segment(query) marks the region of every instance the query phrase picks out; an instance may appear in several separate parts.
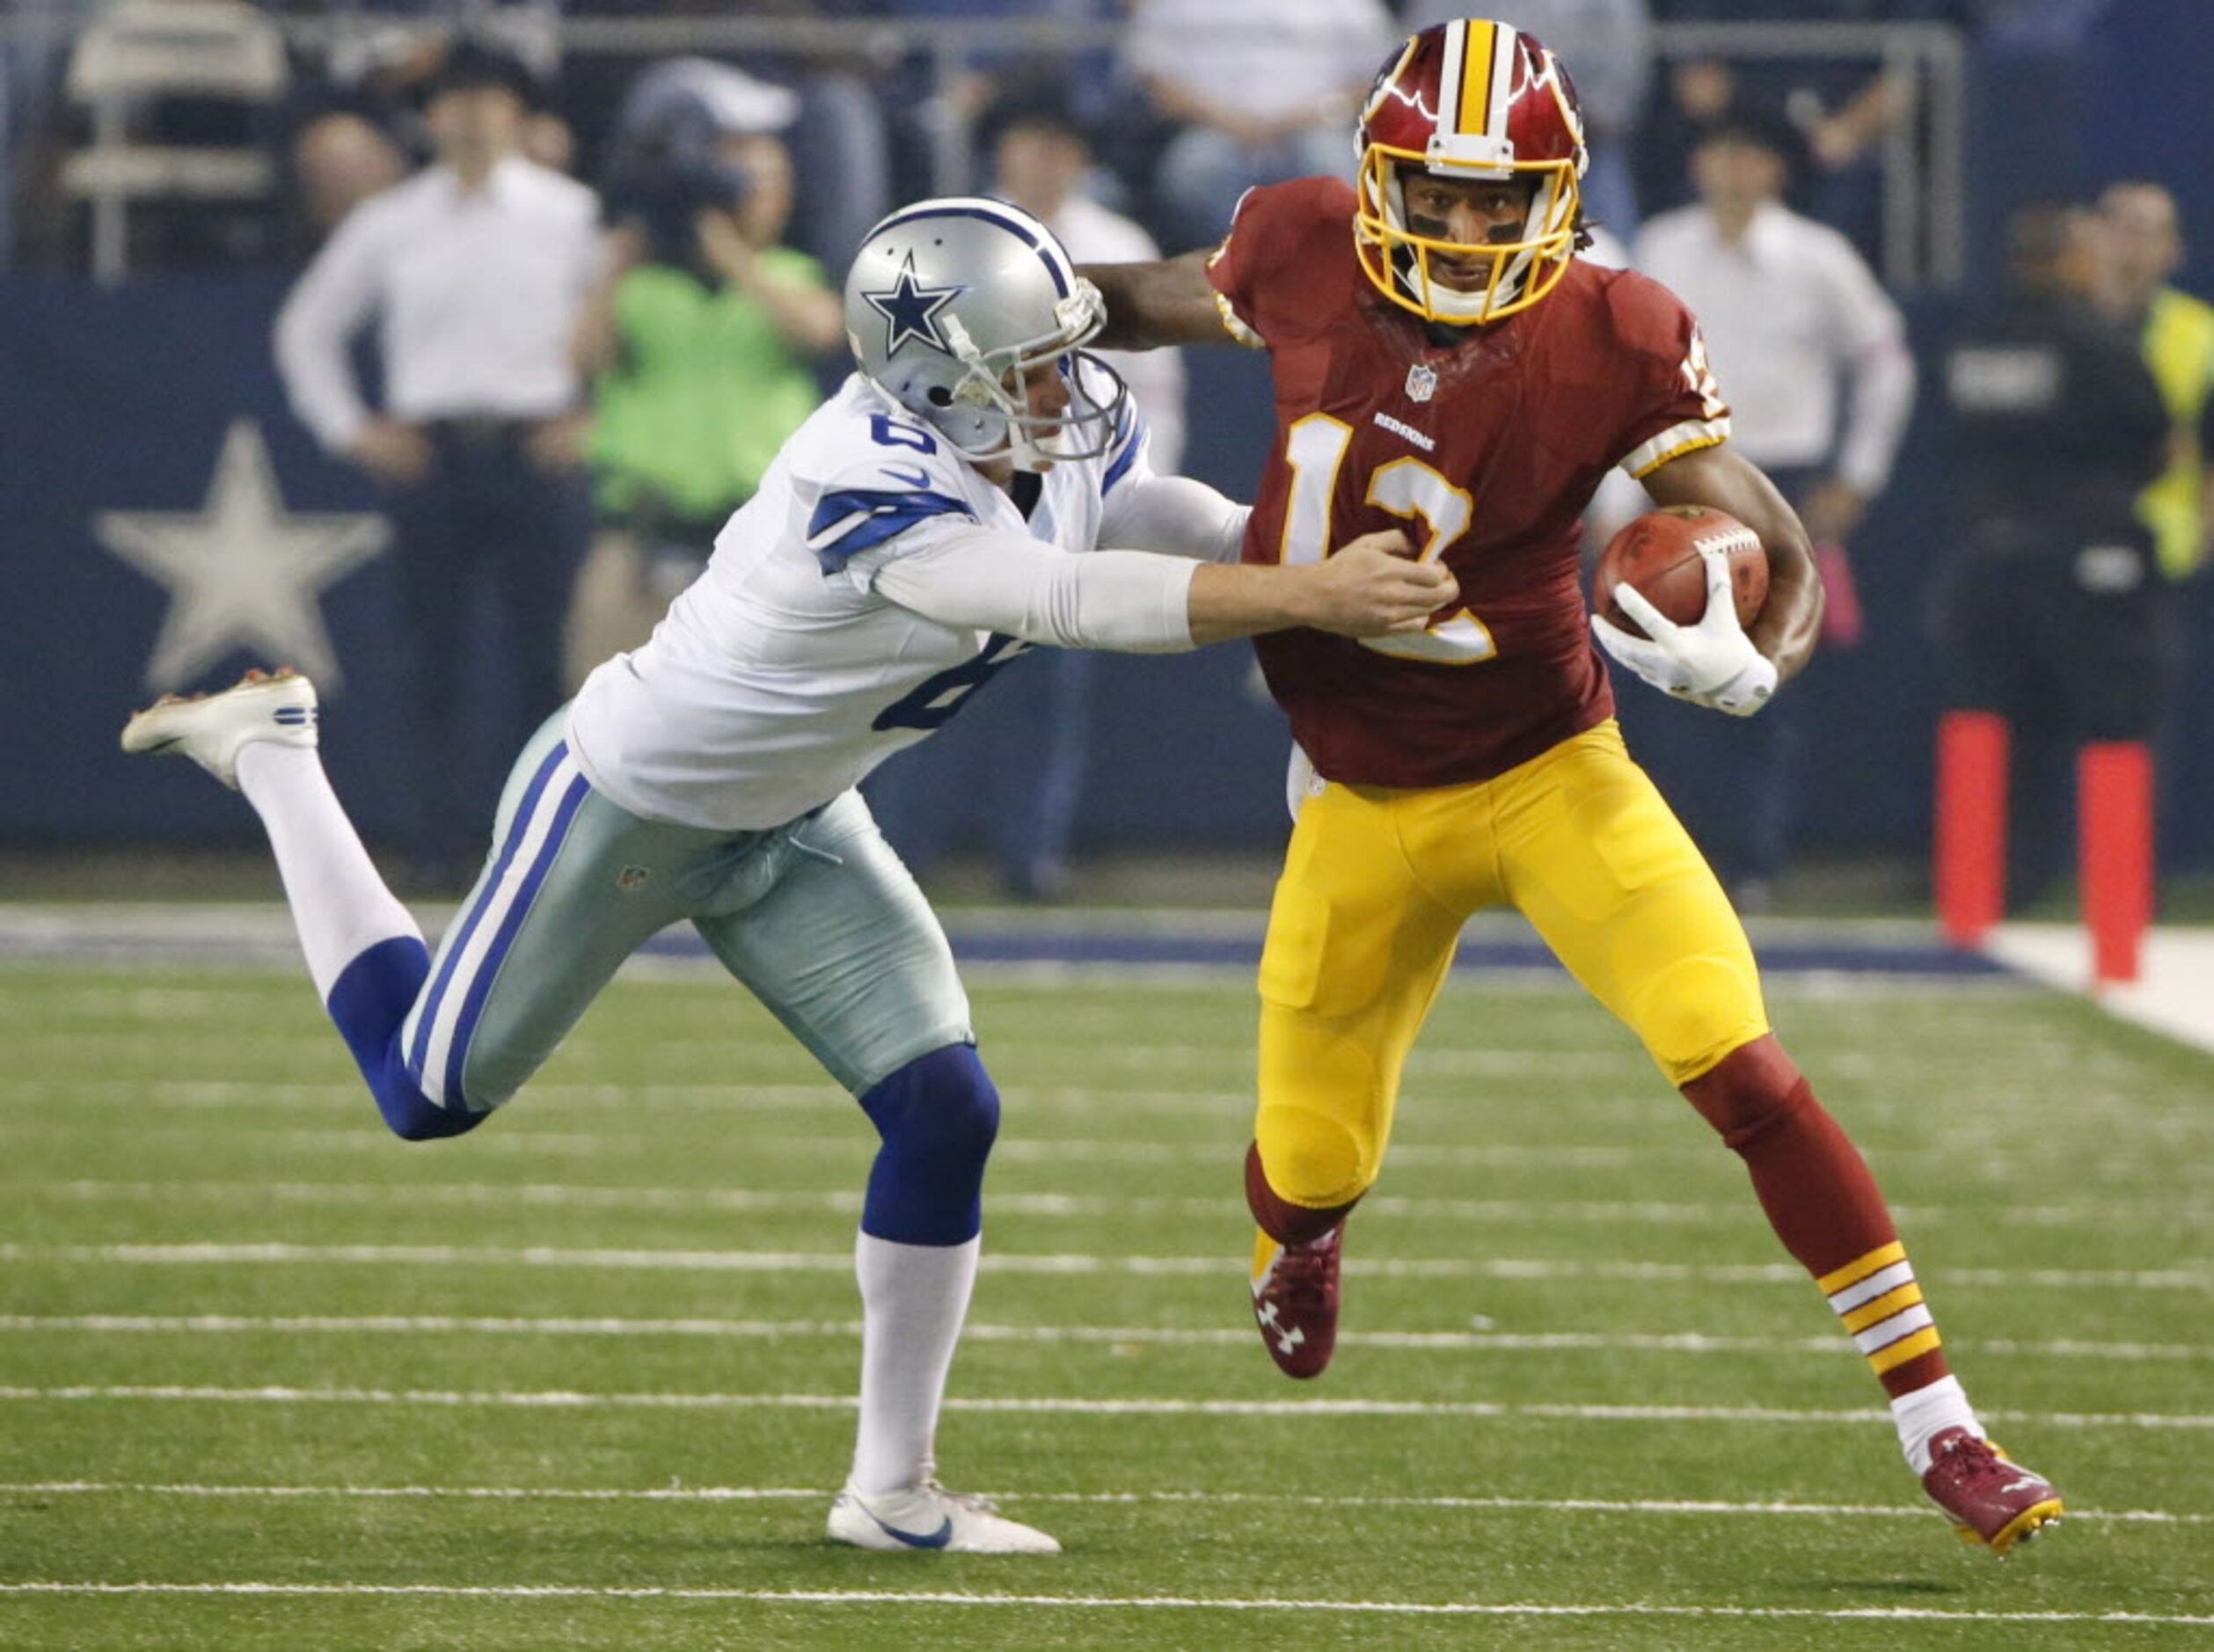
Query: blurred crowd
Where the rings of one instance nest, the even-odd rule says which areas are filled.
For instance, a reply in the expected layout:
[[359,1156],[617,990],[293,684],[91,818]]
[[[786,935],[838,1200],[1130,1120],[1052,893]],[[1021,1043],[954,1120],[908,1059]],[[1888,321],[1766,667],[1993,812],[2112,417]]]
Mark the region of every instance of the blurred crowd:
[[[387,488],[407,613],[426,653],[415,707],[426,772],[460,778],[452,679],[472,582],[496,593],[515,638],[523,720],[543,715],[592,663],[638,641],[845,363],[838,281],[866,226],[898,201],[959,188],[1005,196],[1054,225],[1079,261],[1147,258],[1219,240],[1239,193],[1258,181],[1354,169],[1356,104],[1395,40],[1462,11],[1438,0],[754,0],[739,19],[789,23],[773,46],[654,59],[614,48],[623,19],[729,17],[722,0],[427,1],[20,0],[0,44],[0,140],[11,187],[0,222],[0,267],[98,268],[102,192],[117,215],[106,247],[130,270],[286,264],[302,271],[277,328],[276,354],[294,408],[324,446]],[[1918,362],[1882,270],[1886,148],[1926,133],[1918,86],[1877,56],[1657,54],[1656,24],[1942,24],[2037,62],[2082,43],[2107,0],[1516,0],[1510,18],[1559,51],[1576,78],[1592,153],[1584,197],[1602,261],[1633,262],[1678,289],[1701,318],[1741,443],[1789,493],[1820,545],[1835,647],[1853,646],[1860,612],[1849,545],[1885,487],[1920,388],[1973,425],[1950,362]],[[2179,588],[2205,559],[2204,420],[2214,375],[2214,311],[2171,286],[2184,245],[2174,200],[2156,182],[2127,179],[2017,234],[2055,255],[1984,307],[2019,310],[2023,281],[2109,351],[2102,367],[2158,413],[2155,446],[2099,459],[2128,508],[2082,530],[2098,544],[2138,546],[2137,589]],[[979,834],[1012,895],[1058,895],[1080,786],[1088,656],[1069,654],[1024,706],[1035,761],[984,766],[1022,793],[997,798],[987,783],[915,791],[891,764],[873,800],[917,868]],[[1763,904],[1792,842],[1802,737],[1787,700],[1750,727],[1634,703],[1639,747],[1749,908]],[[1182,364],[1170,353],[1123,362],[1152,420],[1155,468],[1176,470],[1184,449]],[[1947,694],[2067,730],[2044,701],[2071,688],[1991,664]],[[459,873],[474,845],[442,839],[442,823],[478,818],[466,798],[431,796],[418,850],[427,877]],[[2172,684],[2184,633],[2162,618],[2155,681]],[[373,324],[384,390],[374,402],[356,370]],[[1966,618],[1933,612],[1940,648],[1958,654]],[[1597,532],[1641,507],[1603,494]],[[2006,556],[1962,526],[1955,555]],[[2099,597],[2064,575],[2055,601]],[[980,742],[1016,737],[968,719]],[[2079,545],[2035,551],[2060,567]]]
[[[1350,169],[1349,116],[1392,40],[1461,11],[1444,0],[758,0],[737,8],[710,1],[490,0],[16,0],[0,39],[0,122],[13,209],[0,224],[0,262],[52,269],[85,259],[84,150],[118,137],[100,129],[104,104],[116,104],[134,143],[259,153],[270,163],[266,188],[173,192],[190,204],[167,215],[150,187],[133,230],[133,267],[301,256],[356,202],[430,157],[421,100],[457,27],[512,54],[530,103],[523,144],[533,160],[603,186],[630,153],[652,104],[633,95],[658,67],[623,40],[623,25],[734,19],[789,43],[729,52],[722,60],[797,98],[785,125],[802,167],[793,240],[837,273],[855,237],[888,201],[958,186],[945,172],[966,156],[986,175],[976,128],[1009,83],[1051,79],[1063,113],[1094,145],[1092,190],[1173,250],[1212,242],[1238,194],[1255,180]],[[1685,161],[1699,134],[1718,121],[1754,112],[1786,123],[1804,153],[1794,201],[1874,248],[1877,162],[1887,135],[1921,118],[1910,85],[1874,55],[1655,55],[1656,24],[1943,24],[2055,52],[2082,38],[2109,0],[1523,0],[1510,19],[1554,47],[1575,72],[1592,140],[1591,216],[1625,240],[1643,215],[1687,200]],[[194,36],[164,80],[149,42]]]

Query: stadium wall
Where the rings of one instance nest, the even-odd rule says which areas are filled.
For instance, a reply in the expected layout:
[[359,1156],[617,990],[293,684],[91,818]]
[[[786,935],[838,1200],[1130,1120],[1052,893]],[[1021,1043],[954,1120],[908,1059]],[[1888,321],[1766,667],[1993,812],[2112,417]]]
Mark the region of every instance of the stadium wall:
[[[257,662],[313,662],[301,615],[318,617],[342,676],[326,683],[325,749],[339,789],[372,838],[404,829],[410,789],[398,720],[406,651],[384,559],[373,554],[318,591],[289,576],[302,564],[302,532],[344,533],[378,507],[369,485],[319,454],[285,408],[267,344],[284,278],[262,274],[150,277],[109,289],[77,280],[0,277],[0,437],[9,502],[0,548],[0,683],[10,705],[7,780],[0,788],[0,843],[242,841],[252,835],[245,810],[181,765],[136,765],[120,756],[114,736],[129,708],[162,687],[217,685]],[[1932,691],[1919,605],[1943,489],[1943,456],[1918,427],[1896,485],[1860,537],[1870,640],[1819,664],[1808,680],[1815,745],[1802,843],[1814,851],[1918,853],[1926,838]],[[1249,847],[1281,839],[1283,726],[1255,689],[1249,650],[1236,645],[1181,658],[1103,662],[1080,838],[1092,846]],[[1229,492],[1248,493],[1272,420],[1262,359],[1225,348],[1195,379],[1190,471]],[[2178,741],[2169,804],[2171,864],[2205,864],[2214,811],[2214,757],[2203,738]],[[179,557],[225,562],[179,596],[112,548],[152,513],[156,528],[182,532]],[[210,487],[243,420],[265,446],[284,515],[270,516],[233,453],[233,518],[218,522]],[[2195,669],[2178,727],[2214,727],[2214,632],[2202,600]],[[475,662],[479,704],[501,704],[503,655],[495,636]],[[194,662],[188,683],[149,680],[149,662],[161,651]],[[1925,305],[1913,318],[1925,362],[1950,318]],[[477,755],[487,791],[508,755],[488,748]],[[961,720],[991,720],[988,694]]]

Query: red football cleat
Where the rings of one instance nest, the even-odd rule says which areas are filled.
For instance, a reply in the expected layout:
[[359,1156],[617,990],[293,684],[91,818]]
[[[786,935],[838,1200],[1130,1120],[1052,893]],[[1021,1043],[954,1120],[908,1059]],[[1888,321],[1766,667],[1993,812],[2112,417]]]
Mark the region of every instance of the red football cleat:
[[1316,1377],[1326,1367],[1333,1355],[1339,1312],[1339,1276],[1343,1230],[1342,1222],[1320,1238],[1297,1246],[1283,1246],[1263,1232],[1257,1240],[1251,1285],[1256,1322],[1271,1357],[1286,1374],[1297,1379]]
[[1941,1431],[1931,1441],[1932,1467],[1923,1475],[1923,1488],[1953,1523],[1962,1541],[1985,1546],[2001,1558],[2062,1516],[2063,1502],[2055,1488],[2042,1476],[2007,1459],[2002,1450],[1961,1426]]

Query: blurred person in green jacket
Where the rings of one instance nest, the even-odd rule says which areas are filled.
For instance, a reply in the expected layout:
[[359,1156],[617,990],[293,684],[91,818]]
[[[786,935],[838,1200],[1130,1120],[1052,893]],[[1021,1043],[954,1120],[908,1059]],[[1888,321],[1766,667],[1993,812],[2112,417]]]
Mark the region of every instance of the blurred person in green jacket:
[[[2214,447],[2214,305],[2172,284],[2187,255],[2178,203],[2167,186],[2133,178],[2111,183],[2099,195],[2098,209],[2108,243],[2101,307],[2135,338],[2169,416],[2168,464],[2137,498],[2137,519],[2152,535],[2157,564],[2175,609],[2172,631],[2171,698],[2196,669],[2194,660],[2214,637],[2214,581],[2204,574],[2214,549],[2214,473],[2208,462]],[[2167,806],[2168,788],[2198,761],[2190,735],[2168,705],[2157,731],[2156,771],[2164,800],[2154,809],[2163,865],[2201,853],[2206,827],[2191,811]]]
[[612,247],[610,273],[588,304],[577,337],[579,364],[593,376],[595,501],[599,531],[572,609],[568,654],[573,683],[602,660],[642,642],[672,596],[698,574],[727,519],[750,498],[781,445],[822,399],[815,363],[844,350],[843,307],[816,261],[780,242],[795,201],[793,159],[780,135],[799,113],[796,94],[707,59],[681,57],[647,71],[625,104],[604,189]]
[[2139,498],[2139,516],[2154,533],[2160,569],[2170,581],[2185,581],[2207,561],[2214,492],[2207,471],[2208,426],[2214,418],[2214,306],[2169,284],[2184,260],[2185,248],[2176,201],[2166,186],[2136,179],[2113,183],[2101,194],[2098,206],[2108,236],[2107,309],[2133,333],[2171,416],[2171,463]]

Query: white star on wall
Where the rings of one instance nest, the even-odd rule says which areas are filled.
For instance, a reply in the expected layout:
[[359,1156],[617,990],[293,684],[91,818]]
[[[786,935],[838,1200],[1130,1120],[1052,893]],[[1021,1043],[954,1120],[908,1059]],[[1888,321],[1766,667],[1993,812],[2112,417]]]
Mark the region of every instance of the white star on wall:
[[265,665],[291,664],[327,689],[343,679],[318,604],[322,591],[385,548],[390,531],[382,515],[351,513],[288,512],[257,421],[242,417],[230,425],[201,511],[101,511],[93,517],[93,533],[105,548],[169,589],[172,600],[144,672],[145,685],[158,691],[183,688],[199,673],[237,649],[258,654]]

